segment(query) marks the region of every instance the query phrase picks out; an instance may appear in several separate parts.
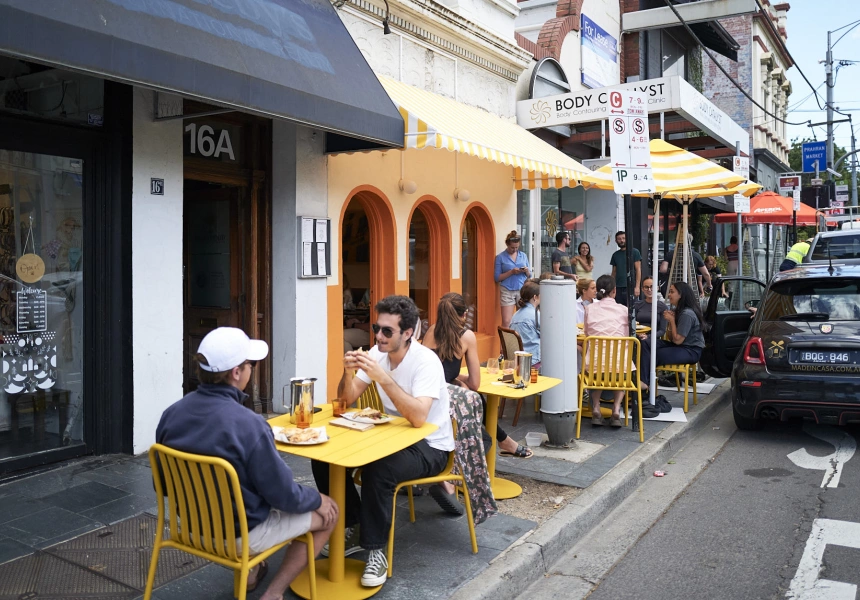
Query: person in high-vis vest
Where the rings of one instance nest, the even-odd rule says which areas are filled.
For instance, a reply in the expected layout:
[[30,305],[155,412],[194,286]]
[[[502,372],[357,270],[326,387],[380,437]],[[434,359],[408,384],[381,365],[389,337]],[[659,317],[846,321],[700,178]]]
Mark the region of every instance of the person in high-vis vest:
[[809,251],[811,245],[807,242],[808,236],[806,232],[801,231],[797,235],[797,242],[792,246],[787,254],[785,259],[781,264],[779,268],[780,271],[784,271],[792,269],[798,266]]

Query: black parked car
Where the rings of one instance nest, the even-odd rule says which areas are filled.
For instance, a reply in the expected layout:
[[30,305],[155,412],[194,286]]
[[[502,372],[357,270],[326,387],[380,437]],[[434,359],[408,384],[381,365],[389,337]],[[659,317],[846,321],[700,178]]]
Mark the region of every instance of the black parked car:
[[716,285],[705,314],[705,348],[700,363],[705,372],[716,377],[731,377],[734,419],[739,429],[758,429],[763,419],[785,420],[791,417],[811,418],[818,423],[839,424],[860,420],[860,266],[836,264],[829,266],[804,266],[777,274],[768,286],[750,277],[725,277]]

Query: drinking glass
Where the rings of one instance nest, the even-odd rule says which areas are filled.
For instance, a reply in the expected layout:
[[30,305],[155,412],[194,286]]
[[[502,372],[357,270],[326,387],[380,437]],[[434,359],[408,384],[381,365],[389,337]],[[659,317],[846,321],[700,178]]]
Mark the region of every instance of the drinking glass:
[[513,360],[504,360],[502,366],[502,372],[505,377],[510,377],[512,380],[513,378],[514,369],[515,365]]
[[336,398],[332,400],[333,412],[333,416],[338,417],[342,415],[345,411],[347,407],[347,402],[346,398]]
[[498,358],[490,358],[487,362],[487,374],[497,374],[499,371],[499,363]]

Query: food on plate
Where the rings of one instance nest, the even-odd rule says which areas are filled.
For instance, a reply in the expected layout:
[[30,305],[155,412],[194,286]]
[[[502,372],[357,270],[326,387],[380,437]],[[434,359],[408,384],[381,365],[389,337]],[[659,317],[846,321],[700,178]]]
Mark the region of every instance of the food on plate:
[[290,443],[300,443],[313,442],[318,440],[320,435],[320,431],[316,429],[309,428],[305,429],[300,429],[293,433],[287,436]]
[[367,407],[355,413],[355,417],[361,417],[368,418],[374,420],[381,420],[387,418],[387,415],[385,415],[379,411],[369,407]]
[[281,440],[285,440],[289,443],[305,443],[318,441],[320,436],[320,430],[311,428],[302,429],[293,427],[294,428],[275,428],[275,433]]

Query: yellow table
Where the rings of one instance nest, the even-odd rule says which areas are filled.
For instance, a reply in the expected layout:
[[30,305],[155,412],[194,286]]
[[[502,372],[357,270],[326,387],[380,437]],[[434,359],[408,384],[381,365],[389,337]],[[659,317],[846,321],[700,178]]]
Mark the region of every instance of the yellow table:
[[[492,439],[493,450],[487,456],[487,465],[493,493],[496,499],[506,499],[518,497],[522,492],[522,487],[512,481],[495,476],[495,469],[497,457],[497,445],[496,434],[500,401],[502,397],[515,400],[541,393],[560,384],[560,379],[543,376],[538,376],[538,382],[529,384],[526,388],[517,389],[504,385],[496,385],[501,374],[489,374],[482,366],[480,386],[477,391],[487,396],[486,422],[485,426]],[[460,372],[468,375],[468,370],[465,366]]]
[[[313,427],[325,426],[329,441],[318,445],[290,445],[276,442],[278,450],[294,455],[329,463],[329,493],[339,508],[339,517],[329,542],[330,546],[330,558],[316,561],[317,589],[319,598],[338,598],[348,600],[358,600],[370,597],[379,591],[381,587],[363,587],[360,582],[365,565],[362,561],[344,558],[346,468],[360,467],[400,451],[420,441],[439,428],[435,425],[427,423],[416,429],[405,418],[395,417],[391,422],[377,425],[371,430],[361,432],[327,424],[333,417],[331,404],[321,406],[322,411],[314,415]],[[310,598],[309,582],[306,569],[290,586],[299,597]],[[281,415],[268,421],[271,426],[292,427],[288,415]]]

